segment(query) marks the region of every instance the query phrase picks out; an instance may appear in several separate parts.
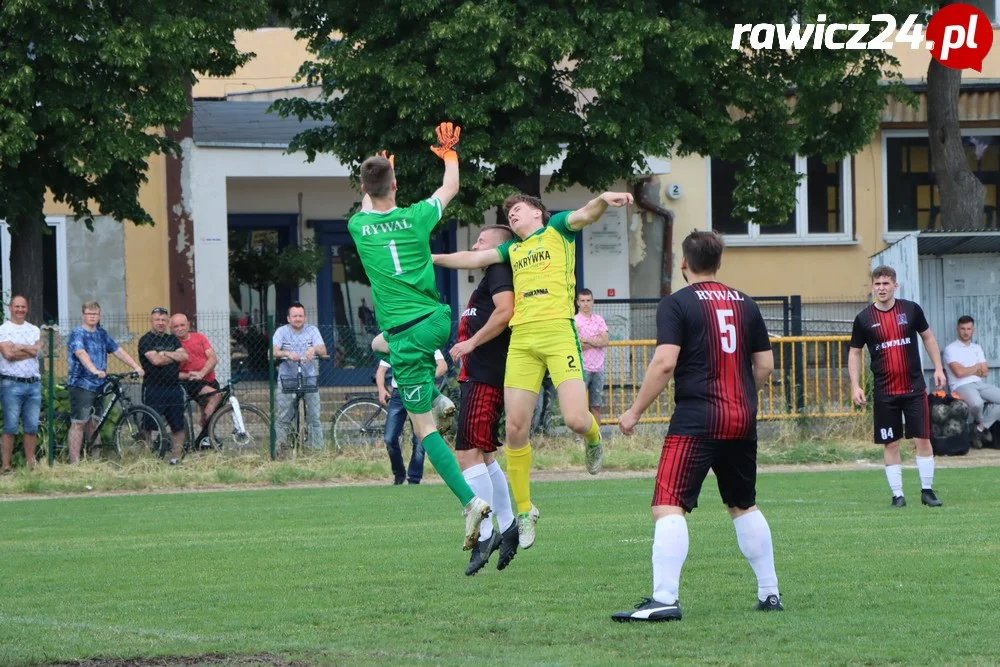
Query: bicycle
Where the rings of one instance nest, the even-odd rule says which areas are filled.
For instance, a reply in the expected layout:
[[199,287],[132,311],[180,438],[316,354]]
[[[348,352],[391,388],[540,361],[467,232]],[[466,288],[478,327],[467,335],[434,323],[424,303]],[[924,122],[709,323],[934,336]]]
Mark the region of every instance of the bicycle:
[[[85,428],[81,445],[81,458],[87,457],[96,449],[103,449],[101,442],[106,425],[111,431],[111,453],[118,461],[127,453],[133,453],[140,449],[148,448],[156,451],[169,441],[169,435],[158,413],[144,404],[133,402],[122,386],[124,380],[139,379],[139,374],[133,372],[122,374],[107,374],[100,393],[100,398],[104,406],[101,415],[93,429]],[[45,446],[38,446],[39,456],[47,456],[49,445],[54,447],[55,455],[61,459],[68,459],[68,434],[71,422],[70,413],[62,412],[55,415],[54,422],[55,442],[49,443],[47,437],[47,424],[40,425],[39,433],[45,436]]]
[[[343,452],[346,447],[365,449],[372,449],[382,446],[388,413],[385,407],[380,403],[376,394],[356,393],[347,395],[347,400],[337,409],[332,419],[332,426],[334,445],[338,452]],[[454,388],[451,381],[456,373],[452,370],[435,381],[439,391],[450,397],[457,406],[461,402],[456,380]],[[403,440],[407,439],[404,433]]]
[[[270,421],[266,413],[254,405],[248,404],[241,404],[237,396],[236,386],[241,380],[237,377],[243,367],[242,362],[230,377],[225,386],[211,392],[192,397],[188,396],[186,401],[187,423],[187,439],[184,451],[197,451],[207,449],[220,450],[230,452],[244,452],[259,448],[265,449],[269,446]],[[215,395],[221,395],[221,402],[204,427],[194,437],[194,405],[202,400]]]
[[[294,395],[294,425],[285,436],[284,442],[277,443],[280,448],[279,457],[287,450],[292,460],[303,451],[303,445],[309,442],[308,426],[303,426],[300,405],[304,402],[306,394],[319,393],[318,376],[306,376],[303,371],[303,361],[300,359],[296,361],[297,367],[295,384],[287,385],[279,380],[281,393]],[[329,359],[329,355],[316,355],[315,359]],[[322,449],[324,443],[320,442],[316,450]]]
[[346,447],[368,449],[373,449],[382,445],[388,412],[378,401],[378,396],[371,394],[349,394],[346,401],[337,409],[332,419],[333,443],[338,452],[342,452]]

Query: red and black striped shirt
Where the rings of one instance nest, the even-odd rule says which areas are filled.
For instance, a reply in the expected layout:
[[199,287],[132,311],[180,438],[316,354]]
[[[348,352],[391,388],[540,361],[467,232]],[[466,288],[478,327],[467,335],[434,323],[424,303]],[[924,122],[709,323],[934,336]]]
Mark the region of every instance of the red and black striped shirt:
[[[506,263],[498,263],[487,267],[485,275],[471,295],[466,308],[461,315],[458,332],[458,341],[462,342],[470,338],[485,326],[495,310],[493,298],[496,294],[503,292],[513,292],[513,276],[511,266]],[[464,358],[459,377],[459,382],[473,381],[503,388],[507,353],[511,334],[510,328],[505,328],[501,333],[491,340],[478,347]]]
[[698,282],[662,299],[657,312],[657,345],[672,344],[680,347],[674,378],[676,408],[671,418],[669,434],[697,436],[716,439],[755,439],[758,397],[753,374],[752,354],[771,349],[768,333],[757,304],[747,295],[718,282]]
[[923,375],[918,340],[919,334],[927,330],[929,326],[921,307],[913,301],[896,299],[893,307],[886,311],[880,310],[874,303],[861,311],[854,320],[851,347],[860,349],[867,345],[871,359],[871,368],[875,381],[875,395],[880,396],[896,396],[924,390],[926,386]]

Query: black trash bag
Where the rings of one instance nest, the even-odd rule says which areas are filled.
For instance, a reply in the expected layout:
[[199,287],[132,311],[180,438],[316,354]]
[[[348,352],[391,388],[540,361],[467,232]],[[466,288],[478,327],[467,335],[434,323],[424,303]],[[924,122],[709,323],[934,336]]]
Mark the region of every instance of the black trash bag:
[[968,412],[968,407],[965,402],[949,394],[943,396],[931,394],[928,399],[930,407],[932,426],[930,439],[935,456],[958,456],[967,454],[971,446],[971,431],[967,420]]

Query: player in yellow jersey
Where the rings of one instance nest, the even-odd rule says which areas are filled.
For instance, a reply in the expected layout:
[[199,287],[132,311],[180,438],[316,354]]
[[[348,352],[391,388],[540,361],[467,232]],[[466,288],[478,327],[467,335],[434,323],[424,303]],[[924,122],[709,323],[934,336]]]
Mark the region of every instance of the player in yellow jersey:
[[540,199],[522,194],[511,195],[503,204],[511,229],[520,237],[495,248],[433,256],[435,265],[457,269],[483,268],[494,263],[509,262],[513,270],[515,305],[511,323],[512,333],[505,370],[504,394],[508,475],[518,509],[519,546],[525,550],[533,545],[538,511],[530,501],[531,450],[528,438],[531,417],[545,372],[549,372],[558,392],[560,409],[567,427],[585,439],[587,471],[594,475],[601,471],[602,453],[599,425],[589,410],[582,370],[582,354],[574,323],[575,305],[575,244],[580,231],[600,218],[608,206],[620,207],[632,203],[632,194],[606,192],[578,210],[550,216]]

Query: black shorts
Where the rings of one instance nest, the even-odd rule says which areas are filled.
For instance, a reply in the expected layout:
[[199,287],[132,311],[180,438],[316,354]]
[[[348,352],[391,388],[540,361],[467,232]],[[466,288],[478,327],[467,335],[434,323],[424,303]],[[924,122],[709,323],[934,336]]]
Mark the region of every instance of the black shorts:
[[874,443],[885,445],[901,439],[919,438],[930,439],[930,414],[926,389],[914,393],[885,397],[876,397],[874,401]]
[[217,380],[213,379],[212,381],[199,380],[183,381],[181,384],[185,391],[186,395],[189,399],[195,399],[201,392],[204,387],[208,387],[215,391],[219,390],[220,386]]
[[175,433],[185,431],[185,416],[184,416],[186,397],[180,385],[168,386],[160,386],[152,385],[143,387],[143,403],[161,414],[170,430]]
[[503,407],[503,388],[473,381],[461,382],[461,400],[459,412],[459,422],[455,445],[456,451],[479,449],[485,452],[495,452],[502,444],[499,439],[499,428]]
[[726,440],[680,435],[668,435],[665,439],[657,474],[652,504],[678,506],[689,512],[696,508],[702,485],[710,468],[715,473],[721,498],[727,506],[747,509],[755,505],[757,439]]

